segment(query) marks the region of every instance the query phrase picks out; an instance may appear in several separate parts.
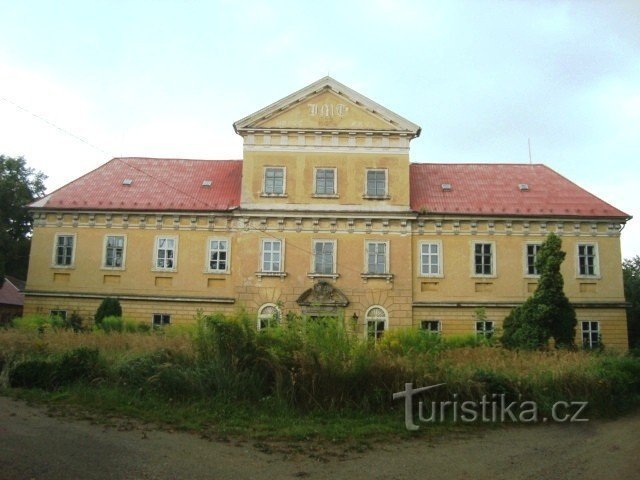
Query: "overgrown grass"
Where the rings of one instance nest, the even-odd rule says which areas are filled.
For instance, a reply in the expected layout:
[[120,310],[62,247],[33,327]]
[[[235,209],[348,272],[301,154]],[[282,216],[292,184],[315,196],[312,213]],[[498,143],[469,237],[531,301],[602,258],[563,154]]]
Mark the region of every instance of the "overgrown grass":
[[218,315],[199,318],[195,328],[168,328],[146,332],[129,332],[124,327],[76,333],[56,327],[22,326],[0,332],[0,386],[18,388],[23,396],[82,405],[105,412],[128,415],[187,428],[215,428],[216,432],[263,436],[343,438],[404,432],[402,402],[392,400],[392,393],[403,390],[407,381],[417,386],[446,384],[428,394],[430,401],[448,401],[456,394],[458,401],[479,401],[483,395],[504,394],[509,400],[522,399],[537,402],[541,416],[547,415],[556,401],[589,401],[589,417],[620,413],[640,404],[640,358],[612,353],[592,354],[580,351],[519,352],[506,350],[474,337],[444,339],[419,330],[393,330],[377,343],[363,339],[337,319],[310,321],[293,317],[279,327],[256,332],[253,318],[240,314],[230,317]]

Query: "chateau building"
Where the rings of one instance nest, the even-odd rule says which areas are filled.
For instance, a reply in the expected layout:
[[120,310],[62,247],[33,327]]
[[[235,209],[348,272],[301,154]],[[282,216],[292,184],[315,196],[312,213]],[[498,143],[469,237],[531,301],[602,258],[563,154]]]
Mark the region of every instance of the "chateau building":
[[[341,315],[355,323],[363,335],[378,336],[391,327],[423,328],[445,335],[474,333],[487,336],[499,328],[505,316],[535,290],[539,276],[534,263],[539,246],[551,231],[561,236],[567,256],[562,266],[566,293],[578,311],[577,342],[593,348],[601,341],[608,347],[626,348],[627,336],[621,268],[620,232],[630,217],[543,165],[517,164],[439,164],[410,162],[410,142],[420,136],[420,127],[332,79],[328,76],[233,124],[244,143],[242,160],[208,160],[116,158],[32,204],[35,220],[24,312],[65,315],[75,311],[90,319],[104,296],[119,297],[126,317],[159,325],[192,322],[196,312],[233,312],[243,309],[255,315],[257,329],[290,312],[316,316]],[[476,314],[482,306],[487,316]]]

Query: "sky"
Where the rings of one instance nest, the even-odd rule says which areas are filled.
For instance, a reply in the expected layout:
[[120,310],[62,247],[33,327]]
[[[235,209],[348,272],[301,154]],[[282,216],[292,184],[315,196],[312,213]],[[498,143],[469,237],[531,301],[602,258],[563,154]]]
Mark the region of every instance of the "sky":
[[232,123],[313,82],[327,74],[422,127],[422,135],[411,143],[412,162],[475,163],[529,163],[529,140],[533,163],[544,163],[633,217],[622,233],[622,257],[640,255],[640,5],[640,1],[439,1],[404,0],[330,1],[123,1],[30,1],[0,0],[0,154],[25,157],[28,165],[47,174],[47,191],[60,187],[117,155],[207,159],[242,159],[242,141],[233,131]]

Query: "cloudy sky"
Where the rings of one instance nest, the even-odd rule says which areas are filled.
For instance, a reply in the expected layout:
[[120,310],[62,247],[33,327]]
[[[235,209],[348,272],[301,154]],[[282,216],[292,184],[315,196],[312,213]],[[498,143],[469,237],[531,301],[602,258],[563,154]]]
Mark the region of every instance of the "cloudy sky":
[[533,162],[546,164],[634,217],[623,233],[623,257],[640,253],[640,1],[407,1],[225,1],[25,1],[0,0],[0,154],[25,157],[30,165],[48,174],[47,189],[53,190],[117,155],[219,159],[242,158],[242,144],[231,123],[328,74],[423,127],[422,136],[412,143],[412,162],[529,162],[528,142],[531,138]]

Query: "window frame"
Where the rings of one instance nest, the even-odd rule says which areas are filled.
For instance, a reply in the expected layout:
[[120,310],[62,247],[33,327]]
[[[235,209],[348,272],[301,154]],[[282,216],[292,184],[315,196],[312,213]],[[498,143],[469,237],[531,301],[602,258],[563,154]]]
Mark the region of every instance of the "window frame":
[[524,266],[523,274],[525,278],[539,278],[541,273],[529,273],[529,255],[528,250],[530,246],[537,247],[534,257],[534,271],[535,269],[535,264],[537,260],[537,256],[539,252],[543,242],[528,241],[524,243],[523,255],[523,268]]
[[[475,333],[477,338],[482,337],[486,339],[491,339],[495,334],[495,322],[491,320],[476,320],[474,323]],[[482,328],[478,330],[479,324],[482,324]],[[487,328],[487,324],[490,324],[490,328]]]
[[[444,278],[443,253],[443,248],[441,240],[422,240],[418,242],[418,267],[419,277],[431,278]],[[438,257],[438,263],[439,273],[425,273],[423,269],[423,254],[422,250],[424,245],[437,245],[438,249],[437,255]],[[426,255],[432,255],[431,253]]]
[[[379,305],[372,305],[365,311],[364,320],[364,334],[366,339],[378,341],[385,333],[389,328],[389,313],[383,306]],[[376,327],[373,331],[374,335],[370,335],[369,324],[371,322],[380,322],[382,321],[384,322],[382,331],[377,330],[377,324]],[[385,315],[383,321],[377,317],[370,318],[370,312],[375,309],[380,309]]]
[[[422,330],[430,334],[440,336],[442,332],[442,321],[438,320],[430,320],[426,319],[420,321],[420,330]],[[424,327],[427,324],[432,324],[435,323],[437,327],[435,331],[429,328]]]
[[[59,232],[54,235],[53,249],[52,256],[52,268],[67,269],[71,269],[75,268],[75,258],[77,247],[77,237],[76,233],[69,233]],[[58,239],[62,237],[72,237],[71,254],[71,264],[58,264],[57,261],[58,257],[57,253],[58,245]]]
[[[231,239],[228,237],[211,236],[207,238],[206,248],[205,267],[205,273],[218,274],[229,274],[231,270]],[[210,265],[211,265],[211,254],[212,252],[211,243],[215,241],[220,242],[225,241],[227,246],[226,251],[226,265],[225,269],[212,269]],[[220,261],[218,258],[218,265]]]
[[67,319],[68,312],[67,310],[57,309],[51,309],[49,312],[49,318],[59,317],[63,320]]
[[[154,241],[153,266],[152,271],[165,272],[176,272],[178,268],[178,256],[179,240],[179,236],[175,235],[157,235]],[[158,259],[159,241],[162,239],[167,239],[174,240],[173,257],[173,266],[169,268],[165,267],[158,267]]]
[[[338,172],[336,167],[316,166],[318,167],[314,167],[313,190],[312,197],[317,198],[339,198],[338,187]],[[322,170],[326,170],[333,171],[333,193],[318,193],[318,173]]]
[[[287,182],[287,174],[285,166],[266,166],[263,168],[262,185],[262,191],[261,196],[268,197],[287,197],[287,190],[286,186]],[[283,179],[282,192],[267,192],[267,172],[270,170],[281,170]]]
[[[151,324],[153,329],[154,328],[159,328],[164,327],[168,325],[171,325],[171,314],[167,313],[152,313]],[[156,317],[160,317],[161,321],[162,322],[158,323],[155,322],[156,318]],[[162,321],[164,317],[168,317],[168,321],[166,322]]]
[[[364,267],[365,272],[364,275],[373,275],[371,276],[381,275],[386,276],[390,274],[390,240],[365,240],[364,259]],[[385,244],[385,272],[373,272],[369,271],[369,244]]]
[[[284,268],[285,252],[285,239],[280,239],[272,238],[261,238],[261,244],[259,274],[281,274],[285,272]],[[271,269],[269,270],[264,270],[265,262],[265,242],[280,242],[280,266],[278,270]],[[270,261],[273,263],[273,260]]]
[[[127,235],[121,234],[105,234],[103,241],[102,262],[101,269],[106,270],[126,270],[126,262],[127,240]],[[108,266],[106,263],[107,258],[108,240],[109,237],[119,237],[123,238],[122,257],[121,266]]]
[[[600,258],[598,244],[597,242],[576,242],[575,254],[576,278],[591,279],[601,279],[600,270]],[[589,246],[593,247],[594,265],[594,274],[585,273],[581,273],[580,264],[580,246],[589,247]]]
[[[485,241],[475,240],[471,242],[470,262],[471,264],[471,278],[497,278],[497,256],[496,241]],[[475,254],[476,245],[491,245],[491,273],[487,274],[483,273],[476,273],[476,269]]]
[[[364,186],[364,191],[363,198],[366,199],[382,200],[386,200],[390,199],[389,190],[389,173],[387,168],[367,168],[365,173]],[[384,193],[381,195],[377,194],[373,195],[369,194],[369,172],[383,172],[385,177],[384,180]]]
[[[600,321],[594,320],[580,320],[582,348],[586,350],[592,350],[600,348],[602,344],[601,338],[601,334]],[[585,334],[589,335],[588,336],[588,345],[585,344]],[[593,336],[595,332],[597,340],[593,341]],[[585,324],[588,324],[588,328],[586,331],[584,328]],[[593,324],[596,324],[596,330],[593,329]]]
[[[312,247],[311,264],[310,271],[312,276],[317,277],[335,277],[338,275],[337,270],[337,239],[312,239]],[[320,243],[328,243],[332,244],[333,251],[332,252],[332,271],[329,273],[322,272],[318,272],[316,268],[316,245]]]
[[[277,304],[273,303],[265,303],[259,307],[257,315],[257,330],[259,331],[279,325],[282,320],[282,313],[280,309]],[[275,309],[275,318],[273,318],[274,314],[266,314],[262,312],[267,308],[271,308]],[[263,320],[264,321],[268,322],[264,325],[262,325]],[[272,321],[276,324],[271,324]]]

